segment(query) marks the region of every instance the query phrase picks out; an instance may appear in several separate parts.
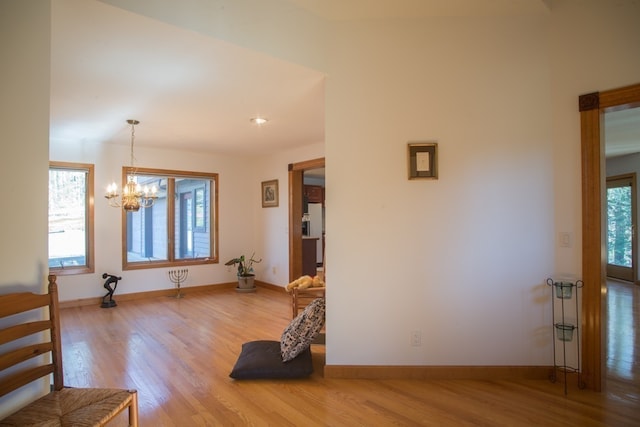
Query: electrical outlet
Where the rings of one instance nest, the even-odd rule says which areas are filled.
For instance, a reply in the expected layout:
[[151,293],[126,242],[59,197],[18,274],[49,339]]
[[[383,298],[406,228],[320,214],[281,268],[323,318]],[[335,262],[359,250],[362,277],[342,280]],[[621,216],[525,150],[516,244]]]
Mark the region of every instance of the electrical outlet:
[[416,347],[421,346],[421,331],[417,330],[411,332],[411,338],[410,336],[411,346],[412,346]]
[[276,266],[273,266],[272,269],[272,274],[275,275],[277,274],[277,270]]

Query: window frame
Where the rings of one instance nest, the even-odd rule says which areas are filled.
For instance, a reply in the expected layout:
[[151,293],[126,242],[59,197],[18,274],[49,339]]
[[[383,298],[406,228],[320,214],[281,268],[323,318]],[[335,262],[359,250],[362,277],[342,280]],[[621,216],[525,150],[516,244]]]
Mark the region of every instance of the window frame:
[[[129,261],[127,243],[127,212],[122,209],[122,264],[123,270],[131,270],[157,268],[176,267],[194,265],[214,264],[219,263],[218,234],[218,205],[219,179],[217,173],[212,173],[136,167],[135,174],[141,176],[156,176],[167,179],[167,259],[150,261]],[[209,242],[210,252],[209,257],[189,258],[178,258],[175,252],[175,244],[176,234],[175,230],[176,218],[175,212],[176,196],[175,178],[200,179],[210,181],[209,214],[210,238]],[[122,167],[122,186],[126,183],[132,167]]]
[[94,164],[70,162],[49,161],[49,169],[74,171],[86,173],[86,180],[85,185],[86,189],[85,198],[85,254],[86,262],[84,266],[70,267],[49,267],[49,272],[58,275],[70,275],[89,274],[95,272],[95,254],[94,223],[94,186],[95,168]]

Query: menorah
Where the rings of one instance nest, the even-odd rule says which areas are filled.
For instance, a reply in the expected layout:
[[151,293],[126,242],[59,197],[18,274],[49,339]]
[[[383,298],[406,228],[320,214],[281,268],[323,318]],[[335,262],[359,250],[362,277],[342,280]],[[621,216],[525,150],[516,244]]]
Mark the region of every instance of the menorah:
[[172,270],[168,271],[169,278],[172,283],[177,286],[177,293],[174,297],[179,299],[185,297],[181,292],[181,285],[186,279],[188,275],[188,269],[181,269],[179,270]]

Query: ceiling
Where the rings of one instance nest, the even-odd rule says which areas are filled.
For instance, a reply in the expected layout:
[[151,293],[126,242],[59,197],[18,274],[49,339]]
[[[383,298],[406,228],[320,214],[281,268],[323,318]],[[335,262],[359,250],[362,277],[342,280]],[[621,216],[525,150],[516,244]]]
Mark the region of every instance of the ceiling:
[[[81,142],[130,144],[130,129],[126,119],[136,119],[141,122],[136,128],[136,146],[248,155],[260,155],[287,148],[324,142],[324,75],[317,71],[293,64],[201,34],[179,28],[96,1],[78,0],[59,0],[52,3],[51,115],[50,136],[52,142]],[[270,121],[260,127],[250,122],[252,117],[264,117]]]
[[607,112],[605,114],[604,132],[605,136],[605,151],[606,157],[613,157],[636,153],[640,152],[640,108],[629,108],[629,109]]
[[[130,132],[126,119],[140,120],[136,130],[136,146],[241,155],[261,155],[295,147],[324,142],[324,106],[325,74],[205,35],[180,28],[107,4],[110,0],[56,0],[52,5],[51,114],[50,138],[52,142],[130,144]],[[341,0],[284,0],[329,20],[342,20],[421,17],[439,15],[477,15],[536,14],[548,12],[547,0]],[[626,130],[607,132],[627,151],[631,140],[638,141],[639,115],[611,116],[610,126],[625,126]],[[264,117],[270,121],[260,127],[250,122],[252,117]],[[628,131],[635,126],[635,135]]]
[[315,14],[331,20],[369,20],[393,18],[417,18],[439,16],[489,16],[534,14],[547,12],[552,0],[379,0],[375,1],[369,0],[287,0]]

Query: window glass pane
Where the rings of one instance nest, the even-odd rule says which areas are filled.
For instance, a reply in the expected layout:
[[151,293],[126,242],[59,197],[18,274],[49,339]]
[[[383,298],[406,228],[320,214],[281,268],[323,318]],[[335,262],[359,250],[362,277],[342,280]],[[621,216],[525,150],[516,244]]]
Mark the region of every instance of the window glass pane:
[[607,188],[607,210],[608,208],[607,241],[608,263],[609,264],[625,267],[632,267],[632,244],[633,228],[631,198],[631,186],[625,186],[621,187]]
[[143,262],[168,261],[167,249],[168,245],[167,220],[167,179],[157,176],[142,176],[138,175],[135,180],[142,188],[155,186],[158,190],[157,197],[152,207],[141,208],[136,212],[127,212],[126,216],[127,234],[127,263]]
[[176,200],[174,216],[175,220],[175,253],[176,259],[200,258],[207,258],[211,256],[210,243],[211,239],[210,232],[209,210],[210,192],[210,180],[194,178],[176,178],[175,182]]
[[[159,170],[144,168],[137,168],[137,173],[134,179],[140,187],[155,187],[157,191],[157,198],[151,207],[142,207],[136,212],[128,212],[124,223],[126,240],[125,244],[127,254],[122,269],[154,268],[178,265],[192,265],[218,262],[216,229],[216,186],[217,174]],[[123,168],[123,181],[127,170]]]
[[87,266],[87,171],[83,170],[59,169],[50,168],[49,173],[49,267],[53,269],[58,268],[74,268]]

